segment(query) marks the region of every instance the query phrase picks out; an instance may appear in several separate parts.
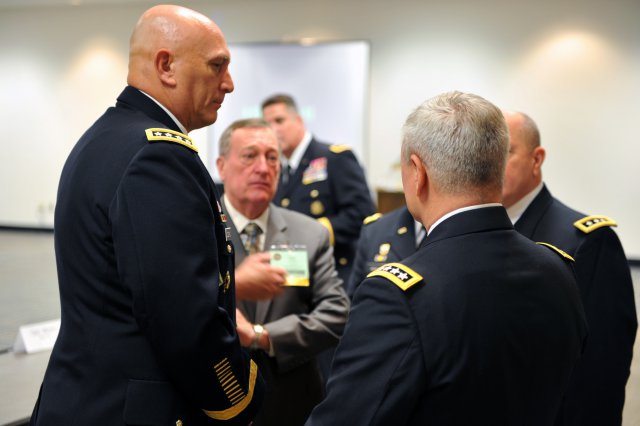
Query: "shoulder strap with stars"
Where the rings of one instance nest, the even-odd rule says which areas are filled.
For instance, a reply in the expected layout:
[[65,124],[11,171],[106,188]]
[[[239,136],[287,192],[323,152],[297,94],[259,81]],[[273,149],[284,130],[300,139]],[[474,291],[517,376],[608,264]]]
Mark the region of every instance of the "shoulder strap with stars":
[[348,145],[330,145],[329,150],[330,148],[330,151],[336,154],[339,154],[346,151],[350,151],[351,149],[352,148]]
[[403,290],[405,291],[417,283],[421,282],[424,278],[422,276],[405,265],[398,263],[390,263],[382,266],[368,274],[367,277],[379,276],[387,279]]
[[617,222],[607,216],[593,215],[591,216],[587,216],[573,223],[573,225],[580,230],[585,233],[589,233],[593,231],[602,227],[609,226],[617,226]]
[[150,128],[145,130],[146,135],[149,142],[163,141],[175,143],[186,147],[198,153],[198,149],[191,139],[185,134],[168,129],[160,128]]
[[367,217],[363,220],[363,224],[366,225],[368,224],[376,221],[383,216],[383,214],[378,212],[379,213],[376,213]]
[[536,242],[536,244],[541,245],[547,247],[551,249],[562,256],[564,258],[572,262],[575,262],[575,259],[570,255],[564,251],[551,244],[543,242]]

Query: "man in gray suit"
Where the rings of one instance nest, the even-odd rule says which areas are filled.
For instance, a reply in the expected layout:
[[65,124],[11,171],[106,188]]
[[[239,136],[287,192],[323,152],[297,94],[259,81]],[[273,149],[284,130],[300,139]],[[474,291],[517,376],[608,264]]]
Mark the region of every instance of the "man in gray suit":
[[316,221],[304,215],[278,207],[271,203],[276,191],[280,169],[278,140],[274,132],[265,121],[256,119],[234,121],[221,135],[217,166],[225,188],[223,210],[227,215],[230,237],[236,248],[236,294],[238,302],[237,329],[242,345],[249,348],[267,383],[267,390],[262,408],[253,425],[302,425],[315,405],[323,398],[323,386],[315,358],[318,353],[337,344],[347,318],[350,303],[336,272],[328,231]]

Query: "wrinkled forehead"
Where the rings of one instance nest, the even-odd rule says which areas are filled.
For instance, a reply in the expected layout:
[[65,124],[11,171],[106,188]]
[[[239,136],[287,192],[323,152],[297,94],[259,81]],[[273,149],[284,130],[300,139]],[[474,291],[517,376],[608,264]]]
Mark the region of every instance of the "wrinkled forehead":
[[277,138],[273,130],[269,127],[246,127],[237,129],[233,132],[232,139],[232,145],[239,149],[252,148],[267,150],[278,150],[279,147]]

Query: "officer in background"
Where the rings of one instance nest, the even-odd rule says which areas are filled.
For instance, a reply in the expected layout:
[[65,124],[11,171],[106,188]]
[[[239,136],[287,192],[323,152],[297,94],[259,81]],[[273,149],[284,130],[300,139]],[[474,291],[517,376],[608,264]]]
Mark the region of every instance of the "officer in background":
[[371,272],[356,292],[345,331],[336,352],[326,398],[313,412],[307,425],[504,425],[549,426],[553,423],[588,331],[568,255],[551,246],[536,244],[515,231],[500,200],[508,145],[508,131],[500,109],[476,95],[451,92],[429,99],[410,114],[404,125],[401,160],[403,186],[409,212],[428,229],[426,239],[416,253],[401,262],[390,263]]
[[149,8],[138,21],[130,40],[128,84],[117,100],[78,141],[66,161],[60,181],[55,216],[55,246],[61,302],[62,322],[30,424],[35,425],[171,425],[249,424],[259,407],[265,389],[257,367],[242,348],[235,328],[235,309],[233,247],[227,237],[228,225],[219,205],[214,184],[187,132],[212,124],[226,95],[235,88],[228,70],[229,52],[222,32],[211,19],[184,7],[165,5]]
[[384,215],[380,213],[365,218],[357,246],[355,258],[347,287],[347,293],[352,298],[358,285],[366,278],[367,274],[386,263],[396,262],[408,257],[415,252],[426,235],[426,231],[422,225],[412,217],[407,207],[403,206]]
[[329,145],[318,141],[307,131],[303,120],[292,97],[287,95],[275,95],[262,102],[263,117],[276,131],[282,151],[282,166],[281,177],[274,200],[275,204],[313,217],[329,230],[338,272],[344,283],[348,281],[356,245],[363,219],[376,211],[371,197],[364,173],[350,147],[343,145]]
[[566,206],[553,197],[543,182],[541,168],[545,158],[545,150],[540,145],[540,135],[535,122],[525,114],[517,112],[504,112],[510,134],[510,152],[507,164],[503,194],[503,203],[517,231],[534,241],[546,241],[559,247],[575,258],[575,272],[589,327],[589,335],[584,354],[573,375],[570,387],[556,425],[586,426],[621,425],[626,383],[629,376],[637,325],[633,288],[628,263],[619,239],[611,227],[617,224],[606,216],[587,216]]

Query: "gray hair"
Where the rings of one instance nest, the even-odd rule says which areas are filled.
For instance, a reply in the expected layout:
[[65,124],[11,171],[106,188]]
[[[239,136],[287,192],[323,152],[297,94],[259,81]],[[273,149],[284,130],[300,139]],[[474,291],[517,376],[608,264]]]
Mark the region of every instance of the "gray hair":
[[411,154],[416,154],[427,167],[433,183],[439,190],[449,194],[466,195],[483,189],[501,191],[508,152],[509,135],[505,120],[501,111],[491,103],[477,95],[458,92],[449,92],[434,97],[424,102],[409,115],[403,127],[402,146],[402,161],[409,161]]
[[234,131],[238,129],[245,128],[270,128],[270,125],[264,120],[260,118],[251,118],[247,119],[243,119],[235,121],[228,126],[224,131],[220,137],[219,144],[219,155],[225,157],[227,156],[230,150],[231,144],[231,138]]

